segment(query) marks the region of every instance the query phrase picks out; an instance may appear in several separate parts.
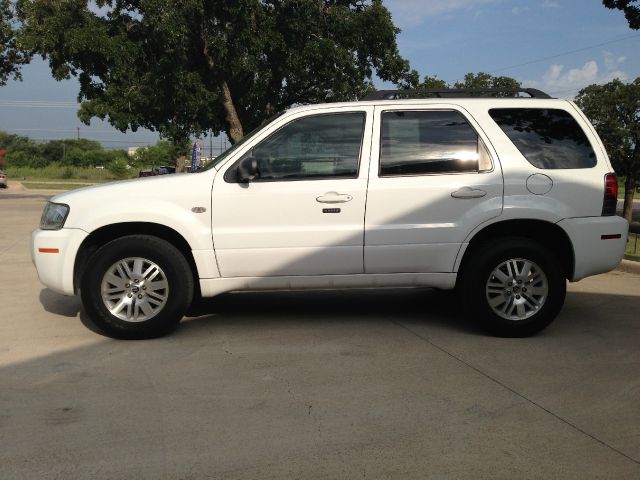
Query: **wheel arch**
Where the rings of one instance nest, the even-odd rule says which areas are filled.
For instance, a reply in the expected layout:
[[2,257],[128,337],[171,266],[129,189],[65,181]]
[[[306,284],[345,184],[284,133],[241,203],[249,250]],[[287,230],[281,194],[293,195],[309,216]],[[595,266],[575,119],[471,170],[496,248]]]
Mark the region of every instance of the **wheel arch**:
[[196,288],[199,286],[197,265],[193,256],[191,246],[181,234],[172,228],[165,225],[148,222],[124,222],[103,226],[91,232],[84,240],[80,246],[75,258],[73,279],[74,291],[78,291],[83,274],[90,258],[100,247],[115,239],[130,235],[147,235],[160,238],[170,243],[182,253],[190,266]]
[[515,219],[497,222],[486,226],[475,233],[471,238],[459,263],[458,272],[463,270],[466,263],[484,243],[502,237],[521,237],[535,241],[551,251],[560,260],[566,279],[573,279],[575,264],[575,257],[572,243],[566,232],[557,224],[542,220],[532,219]]

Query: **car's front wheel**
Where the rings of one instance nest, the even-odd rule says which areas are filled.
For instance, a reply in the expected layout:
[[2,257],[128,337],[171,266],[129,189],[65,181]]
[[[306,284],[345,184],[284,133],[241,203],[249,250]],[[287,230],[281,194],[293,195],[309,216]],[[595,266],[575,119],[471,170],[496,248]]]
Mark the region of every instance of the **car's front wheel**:
[[119,238],[98,249],[87,265],[81,284],[81,295],[84,307],[95,324],[108,335],[118,338],[141,339],[158,337],[170,332],[176,327],[191,302],[194,290],[193,277],[188,263],[181,252],[171,244],[157,237],[142,235],[132,235]]
[[558,260],[550,251],[534,241],[524,238],[511,237],[499,239],[479,246],[470,251],[470,260],[465,262],[459,283],[457,287],[468,313],[477,318],[484,328],[496,335],[510,337],[520,337],[532,335],[545,328],[558,314],[564,302],[566,291],[566,282],[565,275]]

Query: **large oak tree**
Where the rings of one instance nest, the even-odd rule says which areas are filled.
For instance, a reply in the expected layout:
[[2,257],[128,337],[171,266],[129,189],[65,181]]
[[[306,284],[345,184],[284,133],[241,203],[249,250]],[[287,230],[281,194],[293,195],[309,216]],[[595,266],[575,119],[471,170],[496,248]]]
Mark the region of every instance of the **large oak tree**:
[[21,38],[25,45],[48,60],[54,77],[59,80],[75,76],[79,81],[80,119],[87,123],[94,117],[105,119],[122,131],[143,127],[154,130],[178,143],[205,132],[226,133],[233,143],[278,111],[296,104],[355,99],[370,91],[375,73],[384,80],[398,82],[408,70],[408,62],[399,55],[396,43],[398,31],[380,0],[148,0],[18,0],[22,28]]
[[635,30],[640,29],[640,5],[638,0],[603,0],[603,4],[608,8],[622,10],[629,24],[630,28]]
[[14,3],[9,0],[0,0],[0,86],[5,85],[10,78],[20,79],[20,67],[30,60],[29,55],[19,46],[16,36],[18,26],[14,10]]

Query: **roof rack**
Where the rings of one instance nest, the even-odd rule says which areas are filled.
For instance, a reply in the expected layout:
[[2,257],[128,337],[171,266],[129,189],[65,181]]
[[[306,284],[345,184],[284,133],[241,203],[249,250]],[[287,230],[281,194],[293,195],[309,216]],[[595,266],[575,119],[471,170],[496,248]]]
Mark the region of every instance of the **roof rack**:
[[409,99],[434,97],[439,98],[460,98],[479,97],[496,96],[517,97],[519,93],[524,93],[528,94],[530,98],[536,98],[549,99],[553,97],[537,89],[532,88],[512,89],[488,88],[486,89],[421,89],[381,90],[373,92],[365,96],[360,100],[390,100]]

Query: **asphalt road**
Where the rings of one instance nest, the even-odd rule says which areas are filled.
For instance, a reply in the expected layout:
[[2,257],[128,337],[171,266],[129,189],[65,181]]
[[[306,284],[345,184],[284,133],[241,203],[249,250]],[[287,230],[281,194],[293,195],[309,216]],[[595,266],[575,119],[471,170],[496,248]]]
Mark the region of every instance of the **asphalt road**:
[[115,479],[448,478],[596,478],[639,479],[640,470],[640,276],[616,271],[570,285],[566,305],[560,317],[541,335],[527,339],[502,339],[485,336],[464,316],[451,295],[427,290],[294,293],[231,294],[212,301],[205,315],[184,320],[180,329],[168,338],[141,342],[113,341],[91,331],[77,299],[59,296],[39,285],[28,251],[30,230],[37,224],[46,196],[41,193],[0,193],[0,479]]

